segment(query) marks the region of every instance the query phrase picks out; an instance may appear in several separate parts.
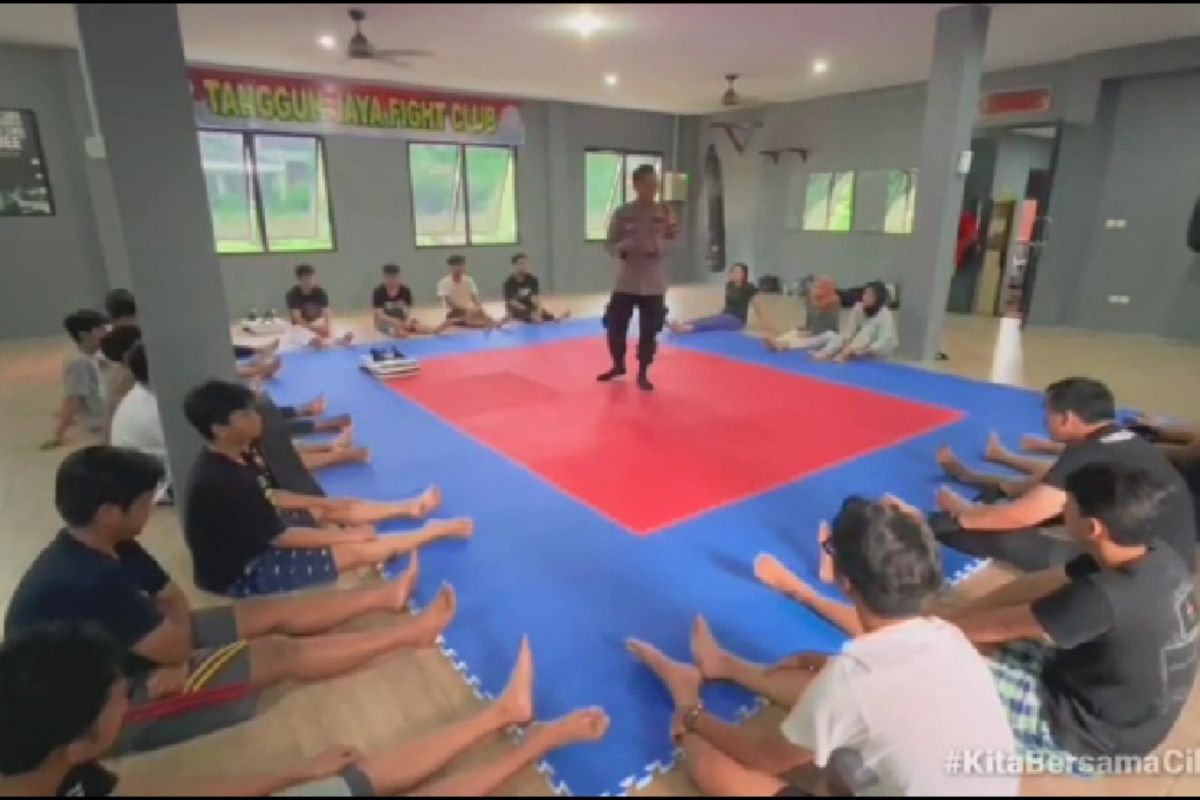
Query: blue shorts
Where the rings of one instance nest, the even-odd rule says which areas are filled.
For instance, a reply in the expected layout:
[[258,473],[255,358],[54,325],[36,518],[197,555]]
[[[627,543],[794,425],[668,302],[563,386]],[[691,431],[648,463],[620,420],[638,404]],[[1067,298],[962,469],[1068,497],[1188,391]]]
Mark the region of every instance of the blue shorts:
[[246,569],[243,575],[227,590],[226,595],[232,598],[245,598],[255,596],[289,593],[334,583],[338,580],[338,572],[331,548],[326,547],[306,549],[271,549],[256,558]]

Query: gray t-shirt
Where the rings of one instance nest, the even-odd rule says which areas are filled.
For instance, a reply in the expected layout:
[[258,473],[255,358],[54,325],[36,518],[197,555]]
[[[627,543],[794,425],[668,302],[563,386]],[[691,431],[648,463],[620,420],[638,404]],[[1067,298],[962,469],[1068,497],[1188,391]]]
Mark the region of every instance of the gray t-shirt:
[[97,359],[82,352],[77,352],[66,360],[63,370],[64,393],[68,397],[79,397],[82,401],[82,422],[90,433],[102,433],[105,427],[108,411],[105,386]]
[[827,309],[818,309],[809,301],[806,310],[805,328],[813,335],[818,335],[829,332],[836,333],[840,332],[840,306]]
[[647,205],[632,201],[615,210],[610,220],[606,248],[613,257],[619,259],[621,265],[614,291],[644,296],[665,294],[668,287],[668,278],[665,260],[675,240],[667,238],[668,230],[667,210],[663,204],[657,203]]

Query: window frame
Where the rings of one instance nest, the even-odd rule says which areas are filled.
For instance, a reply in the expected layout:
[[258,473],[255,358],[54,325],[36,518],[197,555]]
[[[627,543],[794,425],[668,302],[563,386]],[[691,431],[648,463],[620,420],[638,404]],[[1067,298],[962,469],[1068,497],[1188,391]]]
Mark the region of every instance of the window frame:
[[[220,258],[235,257],[251,257],[273,255],[299,255],[333,253],[338,252],[338,239],[332,187],[326,145],[324,136],[313,134],[252,130],[242,130],[208,127],[197,128],[197,142],[199,147],[199,133],[231,134],[241,136],[243,152],[249,155],[250,181],[261,250],[256,252],[220,252],[214,230],[213,244],[217,254]],[[315,140],[320,153],[320,159],[324,180],[329,220],[331,246],[327,249],[286,250],[272,250],[266,224],[266,213],[259,178],[256,136]],[[213,210],[209,205],[210,218]]]
[[[519,247],[521,243],[520,203],[517,185],[519,175],[518,154],[519,148],[513,145],[493,144],[476,144],[440,141],[407,141],[405,151],[406,162],[405,167],[408,177],[410,204],[410,218],[413,247],[420,250],[513,247]],[[416,217],[415,185],[411,157],[413,146],[455,146],[459,152],[459,166],[465,226],[464,230],[465,240],[463,244],[419,244]],[[477,244],[472,242],[469,171],[467,165],[467,148],[508,151],[512,160],[513,182],[513,212],[516,225],[515,237],[512,242],[496,243],[490,242]]]
[[14,112],[25,117],[29,125],[29,130],[35,142],[38,156],[42,170],[50,211],[46,214],[6,214],[0,213],[0,219],[41,219],[57,217],[57,205],[44,145],[36,110],[21,106],[2,106],[0,111]]
[[[647,157],[657,159],[660,165],[665,165],[665,156],[663,151],[659,150],[604,147],[586,147],[584,151],[583,187],[584,199],[583,205],[584,215],[584,242],[590,244],[603,243],[607,240],[607,235],[596,238],[591,238],[587,229],[587,158],[589,154],[599,154],[616,155],[620,157],[620,171],[619,182],[622,189],[622,204],[629,202],[629,198],[624,194],[628,184],[628,163],[630,157]],[[660,196],[662,190],[660,185]]]
[[892,231],[887,229],[887,210],[886,206],[882,234],[893,236],[912,235],[915,230],[915,212],[917,181],[917,168],[913,168],[893,168],[889,170],[889,182],[891,174],[904,174],[906,178],[906,186],[903,196],[905,200],[904,207],[905,211],[904,218],[904,223],[906,230]]
[[[837,168],[808,172],[805,178],[805,186],[804,205],[801,212],[801,224],[799,231],[805,233],[818,233],[842,235],[854,233],[855,209],[855,199],[857,194],[858,170],[845,168],[841,169]],[[816,228],[809,228],[806,224],[808,205],[808,186],[814,176],[825,174],[830,176],[827,194],[825,198],[826,208],[824,227]],[[844,230],[835,230],[830,227],[834,206],[833,202],[838,180],[840,175],[850,175],[851,198],[849,226]]]

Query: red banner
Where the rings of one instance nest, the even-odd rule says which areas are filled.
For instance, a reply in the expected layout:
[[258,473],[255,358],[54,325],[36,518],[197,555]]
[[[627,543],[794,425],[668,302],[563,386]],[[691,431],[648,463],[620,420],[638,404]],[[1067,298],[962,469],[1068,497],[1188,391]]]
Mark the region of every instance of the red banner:
[[511,145],[524,144],[524,129],[519,106],[513,101],[459,96],[365,84],[349,84],[330,79],[275,75],[193,67],[188,72],[197,125],[206,128],[226,128],[308,133],[337,133],[452,142]]
[[993,116],[1042,113],[1051,110],[1051,91],[1047,88],[1027,89],[991,92],[984,95],[980,102],[980,115],[985,116]]

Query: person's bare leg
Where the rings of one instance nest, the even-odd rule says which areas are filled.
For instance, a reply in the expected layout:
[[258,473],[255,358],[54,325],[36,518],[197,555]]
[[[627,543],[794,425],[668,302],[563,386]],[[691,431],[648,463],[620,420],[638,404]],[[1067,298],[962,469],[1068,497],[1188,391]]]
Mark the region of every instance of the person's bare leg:
[[761,554],[755,560],[755,575],[763,584],[795,600],[819,615],[852,638],[862,635],[864,631],[860,619],[852,606],[825,597],[788,569],[774,557],[766,554]]
[[254,599],[235,603],[232,608],[236,619],[239,636],[244,639],[252,639],[271,634],[282,634],[292,636],[308,636],[328,631],[350,620],[375,612],[401,612],[407,607],[419,574],[418,558],[414,552],[408,569],[399,579],[381,587],[352,591],[337,591],[274,599]]
[[522,742],[513,749],[484,763],[432,783],[415,792],[413,796],[438,797],[477,797],[489,795],[499,790],[522,770],[557,749],[576,744],[599,741],[606,734],[609,726],[609,719],[602,709],[583,709],[575,712],[561,719],[533,727]]
[[1004,479],[998,476],[994,476],[972,470],[964,465],[948,445],[940,448],[937,454],[937,462],[949,477],[962,484],[984,490],[1003,491]]
[[733,683],[786,708],[794,707],[817,673],[802,669],[775,669],[769,666],[754,664],[736,657],[722,650],[703,617],[697,617],[693,625],[691,648],[696,667],[704,680]]
[[339,574],[345,574],[362,568],[379,566],[396,557],[410,553],[436,541],[469,538],[473,533],[473,522],[467,519],[433,521],[414,533],[385,535],[368,542],[356,542],[333,545],[330,549]]
[[668,326],[671,332],[678,335],[684,335],[694,332],[694,327],[688,323],[673,321]]
[[384,628],[362,632],[326,635],[303,638],[272,636],[254,640],[248,644],[251,664],[251,684],[259,690],[287,682],[314,682],[330,679],[353,671],[384,655],[398,650],[432,647],[455,615],[456,599],[452,588],[446,585],[421,615],[400,620]]
[[328,405],[327,399],[323,393],[307,403],[296,407],[296,412],[298,416],[305,417],[318,417],[322,415],[326,412]]
[[985,451],[985,460],[1018,471],[1035,478],[1042,479],[1053,464],[1044,459],[1031,456],[1024,456],[1010,451],[1004,446],[996,433],[992,433],[989,437]]
[[951,515],[957,515],[973,507],[974,504],[962,497],[947,486],[944,485],[939,487],[935,495],[935,503],[939,510]]
[[378,795],[392,795],[405,791],[428,779],[475,744],[512,726],[528,725],[534,718],[533,695],[534,665],[528,641],[523,639],[507,688],[495,702],[468,719],[447,726],[429,735],[408,741],[377,755],[373,755],[360,765]]
[[687,734],[682,741],[685,767],[690,777],[703,796],[716,797],[774,797],[787,785],[776,777],[752,770],[744,766],[696,734]]
[[322,450],[301,449],[297,447],[301,461],[307,470],[312,471],[339,465],[353,463],[366,463],[370,461],[371,455],[369,450],[363,447],[351,448],[337,448]]
[[397,502],[379,502],[353,499],[334,501],[334,505],[326,509],[325,518],[329,523],[347,525],[371,525],[395,519],[425,519],[440,507],[442,500],[441,491],[436,487],[431,487],[416,498]]
[[1031,435],[1026,435],[1021,437],[1020,442],[1020,449],[1026,453],[1038,455],[1055,456],[1060,455],[1065,448],[1062,444],[1045,438]]

